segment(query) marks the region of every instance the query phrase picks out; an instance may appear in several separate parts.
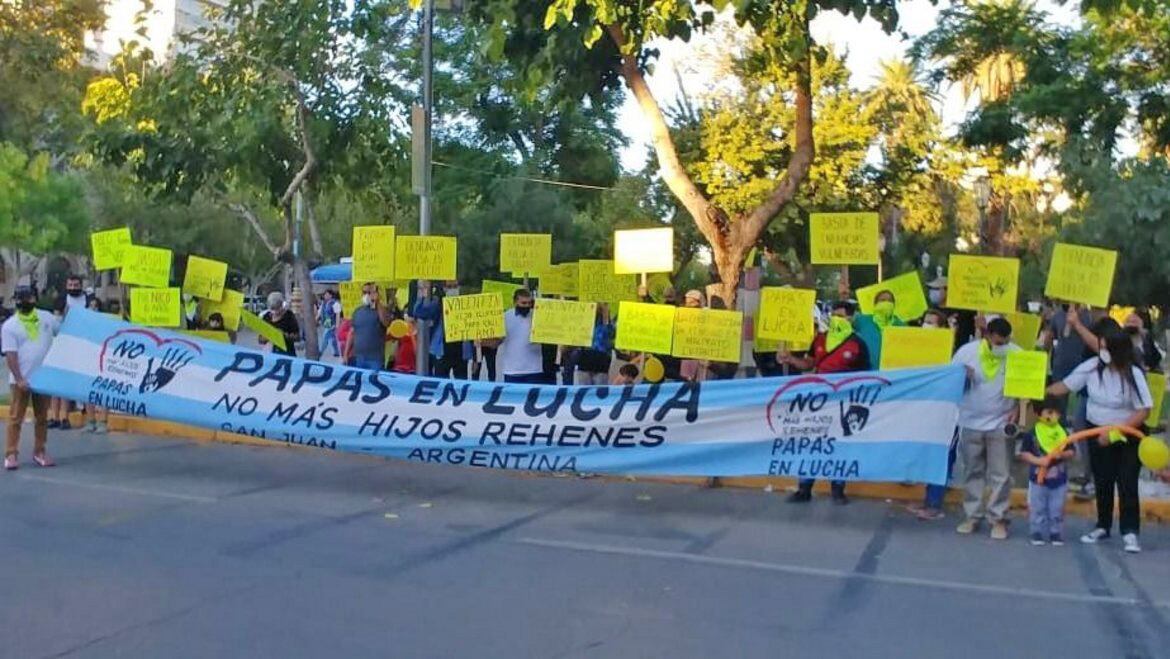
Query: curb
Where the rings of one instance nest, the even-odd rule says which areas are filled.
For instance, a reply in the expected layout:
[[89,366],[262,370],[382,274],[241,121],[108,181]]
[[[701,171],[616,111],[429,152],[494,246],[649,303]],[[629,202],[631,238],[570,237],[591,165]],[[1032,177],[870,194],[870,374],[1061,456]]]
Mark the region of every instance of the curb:
[[[171,422],[110,414],[109,431],[201,441],[268,447],[308,448],[275,440],[261,439],[230,432],[204,429]],[[849,496],[893,502],[921,503],[925,489],[922,485],[874,482],[852,482],[848,484]],[[724,477],[718,479],[722,487],[760,490],[783,495],[795,488],[798,479],[783,477],[756,476]],[[1170,499],[1144,499],[1140,502],[1144,520],[1170,524]],[[672,476],[636,476],[637,481],[706,487],[709,479],[702,477]],[[1095,517],[1095,504],[1070,498],[1066,505],[1066,514],[1087,517]],[[1011,507],[1023,511],[1027,506],[1027,489],[1013,488],[1011,496]],[[953,505],[962,502],[962,491],[950,487],[944,501]],[[828,482],[819,480],[814,488],[814,493],[825,497],[829,492]],[[72,412],[69,419],[76,429],[85,423],[81,412]],[[8,406],[0,404],[0,416],[8,417]],[[616,480],[625,477],[609,476],[605,478]],[[534,472],[528,476],[539,476]]]

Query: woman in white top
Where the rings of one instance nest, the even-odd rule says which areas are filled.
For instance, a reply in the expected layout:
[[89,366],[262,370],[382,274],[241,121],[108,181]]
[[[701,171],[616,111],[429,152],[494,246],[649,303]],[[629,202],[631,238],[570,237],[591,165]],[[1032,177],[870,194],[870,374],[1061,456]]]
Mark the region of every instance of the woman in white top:
[[[1098,355],[1082,363],[1061,382],[1054,383],[1047,389],[1050,395],[1062,396],[1084,388],[1087,392],[1087,420],[1090,427],[1123,425],[1141,429],[1152,407],[1152,400],[1144,374],[1135,363],[1133,344],[1129,336],[1113,330],[1100,339]],[[1096,490],[1097,526],[1081,538],[1084,543],[1093,544],[1109,537],[1111,533],[1115,488],[1120,502],[1120,528],[1126,552],[1139,553],[1140,510],[1138,483],[1140,468],[1137,438],[1110,436],[1106,435],[1089,444],[1092,469]]]

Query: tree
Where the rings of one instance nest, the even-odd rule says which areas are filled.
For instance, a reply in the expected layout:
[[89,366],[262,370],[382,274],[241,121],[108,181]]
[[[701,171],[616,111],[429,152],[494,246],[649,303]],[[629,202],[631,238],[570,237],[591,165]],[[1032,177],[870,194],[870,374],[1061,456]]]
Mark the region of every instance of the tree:
[[[89,214],[84,202],[84,189],[76,176],[56,172],[50,166],[50,157],[44,153],[30,157],[21,149],[11,144],[0,142],[0,246],[4,246],[0,254],[18,276],[31,272],[41,257],[53,251],[81,249],[89,219]],[[36,255],[34,259],[22,261],[22,253]]]

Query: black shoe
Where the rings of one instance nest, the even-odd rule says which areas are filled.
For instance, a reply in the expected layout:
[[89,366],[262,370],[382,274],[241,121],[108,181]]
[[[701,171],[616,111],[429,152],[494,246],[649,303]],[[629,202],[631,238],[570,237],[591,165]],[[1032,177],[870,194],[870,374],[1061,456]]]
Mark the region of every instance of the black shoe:
[[73,429],[68,419],[60,421],[59,429],[64,430],[68,430]]
[[788,496],[787,501],[789,503],[807,503],[811,501],[812,496],[811,491],[802,490],[798,490]]
[[60,422],[56,420],[50,420],[47,424],[47,429],[56,429],[60,427]]
[[834,493],[832,496],[832,500],[833,504],[838,505],[845,505],[849,503],[848,497],[843,493]]

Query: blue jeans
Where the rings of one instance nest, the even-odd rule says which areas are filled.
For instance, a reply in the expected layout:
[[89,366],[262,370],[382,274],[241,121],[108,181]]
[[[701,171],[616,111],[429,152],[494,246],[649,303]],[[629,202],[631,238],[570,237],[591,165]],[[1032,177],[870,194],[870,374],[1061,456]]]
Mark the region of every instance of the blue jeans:
[[319,353],[324,354],[327,347],[332,347],[333,354],[335,357],[340,355],[340,348],[336,334],[336,328],[321,328],[319,344]]
[[1063,535],[1064,505],[1068,487],[1066,483],[1056,487],[1050,487],[1029,482],[1028,487],[1028,499],[1030,534],[1039,535],[1044,539],[1048,539],[1052,536]]
[[[928,509],[941,510],[947,489],[946,485],[927,484],[926,486],[923,506]],[[949,480],[956,458],[957,440],[953,439],[948,452],[947,477]]]
[[382,360],[358,357],[354,357],[352,365],[355,367],[368,370],[379,371],[384,370],[385,366]]

